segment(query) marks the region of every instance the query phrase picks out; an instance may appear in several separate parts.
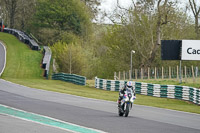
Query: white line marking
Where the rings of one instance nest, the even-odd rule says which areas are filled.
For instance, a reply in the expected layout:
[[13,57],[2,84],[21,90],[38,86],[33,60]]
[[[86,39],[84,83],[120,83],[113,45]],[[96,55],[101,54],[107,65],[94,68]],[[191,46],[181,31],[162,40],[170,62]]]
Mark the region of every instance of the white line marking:
[[[22,120],[34,123],[39,124],[45,126],[51,127],[63,130],[73,133],[79,133],[77,132],[65,129],[58,127],[45,124],[38,122],[29,120],[22,118],[11,115],[5,114],[3,114],[3,115],[11,117]],[[1,114],[1,113],[0,112],[0,114]]]
[[[15,110],[22,112],[23,112],[39,116],[49,118],[47,119],[51,119],[55,121],[71,125],[87,129],[95,131],[101,133],[108,133],[97,129],[95,129],[86,127],[71,123],[64,121],[54,118],[43,115],[38,114],[22,110],[11,107],[4,105],[0,104],[0,106],[1,106]],[[25,119],[20,117],[16,117],[11,115],[5,114],[9,116],[10,116],[24,120],[32,122],[41,124],[42,125],[46,125],[52,127],[58,128],[61,129],[75,133],[79,133],[71,130],[70,130],[58,127],[45,124],[44,124],[37,122]]]
[[1,41],[0,43],[3,47],[5,52],[5,60],[3,68],[1,72],[0,73],[0,78],[6,66],[6,48]]

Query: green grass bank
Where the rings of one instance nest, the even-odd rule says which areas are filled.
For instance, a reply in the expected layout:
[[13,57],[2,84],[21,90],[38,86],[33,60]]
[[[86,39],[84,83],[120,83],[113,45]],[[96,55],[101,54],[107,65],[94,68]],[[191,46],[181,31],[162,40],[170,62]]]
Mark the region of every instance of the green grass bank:
[[43,71],[40,67],[41,60],[43,55],[38,51],[34,51],[30,49],[27,45],[22,43],[14,36],[9,34],[1,33],[0,34],[0,40],[6,45],[7,55],[7,61],[5,70],[2,76],[3,76],[4,79],[14,78],[19,79],[25,79],[42,78]]

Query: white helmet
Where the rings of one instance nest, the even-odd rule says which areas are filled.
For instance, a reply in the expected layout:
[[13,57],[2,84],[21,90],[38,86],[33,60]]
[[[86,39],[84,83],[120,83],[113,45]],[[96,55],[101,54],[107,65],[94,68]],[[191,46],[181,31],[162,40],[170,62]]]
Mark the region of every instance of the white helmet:
[[133,87],[133,82],[132,81],[128,81],[126,85],[127,85],[128,89],[129,88]]

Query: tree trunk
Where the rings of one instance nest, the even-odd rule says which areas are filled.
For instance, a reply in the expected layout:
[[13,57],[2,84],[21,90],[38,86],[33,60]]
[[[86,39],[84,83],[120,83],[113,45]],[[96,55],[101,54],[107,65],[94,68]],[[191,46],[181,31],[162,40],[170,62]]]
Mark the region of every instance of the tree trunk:
[[15,13],[13,9],[11,9],[10,16],[10,28],[14,28],[15,20],[14,19]]
[[195,1],[193,0],[194,1],[189,0],[189,3],[193,14],[195,19],[195,27],[196,39],[199,39],[200,35],[199,32],[199,28],[198,19],[200,18],[198,18],[200,11],[200,7],[197,7],[197,5]]
[[200,37],[199,33],[198,22],[198,15],[196,13],[195,18],[195,29],[196,35],[196,39],[199,39],[199,35]]
[[9,20],[10,24],[9,22],[10,25],[10,28],[13,28],[15,24],[15,17],[17,5],[17,0],[4,0],[5,5],[8,12],[9,18],[10,22]]
[[[161,43],[161,27],[163,24],[167,24],[167,14],[165,9],[167,5],[168,0],[165,0],[164,5],[163,3],[163,7],[161,7],[162,9],[160,10],[160,6],[161,0],[159,0],[157,5],[158,11],[158,15],[157,26],[156,33],[157,39],[153,46],[153,48],[151,52],[150,56],[148,60],[149,65],[149,67],[151,63],[155,60],[156,54]],[[164,13],[163,15],[161,12],[161,10],[163,10],[163,8],[165,12]],[[166,17],[164,19],[164,22],[162,22],[162,17]]]
[[156,53],[158,49],[161,42],[160,36],[161,34],[161,17],[159,13],[157,24],[157,29],[156,34],[157,38],[156,42],[153,46],[153,49],[152,50],[149,58],[148,61],[149,66],[151,66],[151,64],[154,60],[156,56]]

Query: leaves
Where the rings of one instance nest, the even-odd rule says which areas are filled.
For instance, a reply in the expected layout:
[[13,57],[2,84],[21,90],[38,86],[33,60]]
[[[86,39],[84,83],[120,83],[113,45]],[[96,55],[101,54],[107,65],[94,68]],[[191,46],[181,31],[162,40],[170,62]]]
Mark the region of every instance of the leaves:
[[74,43],[67,44],[63,42],[57,42],[51,47],[54,57],[56,60],[58,64],[60,69],[59,71],[61,72],[77,74],[83,74],[84,64],[85,66],[85,61],[86,59],[84,54],[83,51],[82,47],[78,44],[74,44]]
[[39,0],[37,6],[37,11],[35,17],[35,24],[41,28],[49,28],[66,31],[66,30],[71,31],[75,34],[79,35],[83,35],[85,34],[85,30],[87,30],[90,24],[90,17],[88,13],[87,8],[85,8],[85,5],[78,0],[72,0],[68,1],[64,0]]

